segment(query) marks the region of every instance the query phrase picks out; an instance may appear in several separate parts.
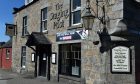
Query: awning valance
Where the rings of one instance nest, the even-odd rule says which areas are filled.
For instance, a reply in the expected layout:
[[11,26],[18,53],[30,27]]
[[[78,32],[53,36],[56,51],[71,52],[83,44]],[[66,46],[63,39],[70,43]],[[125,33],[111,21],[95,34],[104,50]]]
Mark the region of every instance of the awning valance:
[[43,34],[45,33],[39,32],[32,32],[31,35],[30,34],[26,43],[27,46],[31,46],[44,45],[51,44],[50,40]]

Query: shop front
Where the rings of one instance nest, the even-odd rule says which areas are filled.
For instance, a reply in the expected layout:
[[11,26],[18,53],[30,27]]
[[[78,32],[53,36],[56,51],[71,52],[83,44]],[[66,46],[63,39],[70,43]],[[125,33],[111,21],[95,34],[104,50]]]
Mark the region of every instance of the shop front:
[[82,65],[81,61],[82,55],[81,56],[82,47],[82,43],[81,43],[83,39],[87,39],[88,37],[88,31],[86,30],[69,30],[69,31],[57,33],[56,38],[56,40],[58,44],[58,54],[59,52],[58,57],[58,77],[59,81],[65,80],[65,81],[69,80],[70,81],[75,81],[77,82],[73,82],[71,83],[75,83],[77,84],[78,81],[80,84],[81,72],[81,65]]
[[59,74],[68,75],[66,76],[71,76],[80,77],[81,73],[81,43],[73,43],[69,44],[60,44],[59,47]]

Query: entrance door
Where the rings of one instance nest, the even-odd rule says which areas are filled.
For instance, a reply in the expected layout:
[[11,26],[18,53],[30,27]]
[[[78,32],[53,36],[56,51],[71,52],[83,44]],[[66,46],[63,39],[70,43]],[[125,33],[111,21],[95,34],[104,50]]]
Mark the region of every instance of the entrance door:
[[43,53],[44,52],[40,53],[39,60],[39,76],[43,76],[46,77],[47,69],[47,56],[45,52]]
[[38,67],[35,68],[38,68],[38,76],[48,77],[47,78],[49,81],[50,79],[50,63],[51,49],[51,45],[41,45],[37,46],[37,53],[39,58],[38,61]]

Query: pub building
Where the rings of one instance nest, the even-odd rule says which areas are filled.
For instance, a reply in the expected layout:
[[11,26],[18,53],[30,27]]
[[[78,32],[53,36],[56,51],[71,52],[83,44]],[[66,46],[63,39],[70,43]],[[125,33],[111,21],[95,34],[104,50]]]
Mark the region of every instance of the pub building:
[[19,73],[24,74],[31,74],[36,77],[43,77],[47,79],[45,80],[52,81],[65,82],[73,84],[140,84],[140,71],[139,64],[140,66],[139,57],[139,52],[140,48],[139,43],[139,39],[140,31],[139,33],[140,9],[140,2],[137,0],[25,0],[25,4],[19,8],[15,8],[13,13],[14,17],[14,24],[10,27],[6,27],[7,29],[9,28],[14,32],[12,38],[12,44],[13,48],[12,55],[12,70]]

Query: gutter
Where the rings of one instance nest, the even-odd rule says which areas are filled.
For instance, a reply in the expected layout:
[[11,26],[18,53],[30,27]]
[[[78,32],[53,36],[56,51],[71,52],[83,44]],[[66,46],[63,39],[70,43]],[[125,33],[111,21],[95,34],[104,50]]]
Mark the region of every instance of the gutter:
[[33,1],[27,5],[24,5],[19,8],[13,8],[14,12],[12,13],[15,14],[26,8],[30,6],[40,0],[35,0]]

